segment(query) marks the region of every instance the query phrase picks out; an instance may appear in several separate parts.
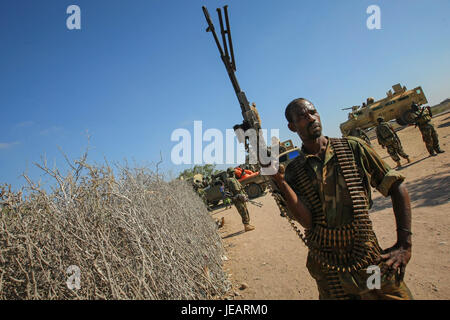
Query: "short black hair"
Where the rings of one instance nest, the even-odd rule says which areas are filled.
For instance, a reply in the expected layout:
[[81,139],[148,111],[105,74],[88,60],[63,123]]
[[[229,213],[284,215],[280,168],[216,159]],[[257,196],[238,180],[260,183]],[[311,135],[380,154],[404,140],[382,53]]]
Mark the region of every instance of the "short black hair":
[[314,104],[308,100],[304,98],[298,98],[296,99],[295,99],[289,103],[285,110],[285,116],[288,122],[292,122],[294,121],[293,116],[293,112],[299,108],[304,107],[306,107],[307,104],[310,104],[314,106]]

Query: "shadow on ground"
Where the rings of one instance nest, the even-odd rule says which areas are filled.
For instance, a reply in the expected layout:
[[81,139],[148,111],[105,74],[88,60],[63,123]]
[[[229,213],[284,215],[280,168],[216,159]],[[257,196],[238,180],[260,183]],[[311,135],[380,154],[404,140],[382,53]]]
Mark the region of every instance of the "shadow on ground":
[[[226,208],[226,206],[218,206],[213,208],[214,210],[215,211],[211,211],[213,216],[217,214],[222,213],[228,210],[229,209],[231,208]],[[220,209],[222,210],[219,210]]]
[[[438,176],[434,174],[426,176],[422,179],[407,183],[407,188],[412,202],[416,202],[413,206],[417,208],[419,207],[434,206],[444,204],[450,200],[450,196],[448,192],[450,185],[450,169],[449,169]],[[392,204],[390,196],[385,198],[377,198],[374,202],[371,213],[388,208],[392,208]]]
[[[400,158],[400,160],[402,164],[403,165],[399,168],[393,166],[392,168],[393,168],[398,171],[400,171],[412,165],[414,165],[425,160],[426,159],[430,157],[428,156],[426,156],[421,159],[412,161],[411,163],[407,163],[403,158]],[[383,160],[390,159],[392,158],[389,155],[387,156],[382,157]],[[410,158],[413,159],[415,158]],[[424,146],[425,148],[425,145]]]
[[412,161],[411,163],[407,163],[403,164],[400,168],[395,168],[395,170],[400,171],[408,167],[419,163],[425,160],[431,156],[426,156],[422,158],[423,159]]
[[236,232],[228,235],[224,237],[222,237],[222,239],[226,239],[237,236],[246,232],[243,230]]
[[441,128],[450,126],[450,121],[446,121],[448,122],[443,123],[438,126],[438,128]]

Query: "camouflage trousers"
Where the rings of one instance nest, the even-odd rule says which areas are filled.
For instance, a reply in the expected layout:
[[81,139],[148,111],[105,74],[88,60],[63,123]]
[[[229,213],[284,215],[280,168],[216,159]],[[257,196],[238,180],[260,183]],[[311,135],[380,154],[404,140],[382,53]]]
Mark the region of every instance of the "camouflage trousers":
[[[349,299],[354,300],[412,300],[413,296],[403,280],[399,283],[396,283],[394,275],[390,276],[381,276],[380,289],[369,289],[367,285],[367,279],[372,275],[367,273],[367,269],[362,269],[355,272],[343,272],[339,273],[339,278],[342,288]],[[306,264],[311,275],[316,281],[319,293],[319,300],[331,300],[335,299],[326,277],[327,273],[326,269],[318,264],[309,256]],[[381,264],[379,266],[381,269]]]
[[242,219],[242,223],[245,224],[249,224],[250,220],[249,213],[245,202],[238,200],[233,200],[233,202],[240,215]]
[[441,149],[440,148],[439,144],[438,135],[433,125],[429,123],[427,124],[422,126],[418,126],[421,132],[424,143],[425,142],[427,150],[431,155],[435,150],[436,152]]
[[386,144],[387,151],[391,158],[396,162],[400,161],[400,156],[405,159],[408,159],[409,157],[404,151],[402,146],[400,142],[396,140],[393,140]]

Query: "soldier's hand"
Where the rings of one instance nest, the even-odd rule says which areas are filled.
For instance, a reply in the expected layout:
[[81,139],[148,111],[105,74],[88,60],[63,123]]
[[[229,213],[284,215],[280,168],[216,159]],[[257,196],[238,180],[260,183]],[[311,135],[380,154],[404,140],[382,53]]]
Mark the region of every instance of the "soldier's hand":
[[272,168],[274,172],[276,172],[275,174],[271,175],[271,177],[277,184],[284,180],[285,167],[283,164],[279,164],[278,162],[274,163],[273,162]]
[[381,270],[382,275],[386,274],[387,276],[395,275],[395,279],[398,286],[403,279],[407,265],[411,257],[411,246],[405,247],[397,244],[392,247],[384,250],[380,257],[383,263]]
[[260,173],[263,175],[265,175],[270,177],[274,177],[278,173],[280,172],[280,168],[279,161],[278,159],[272,156],[269,158],[269,162],[265,165],[262,165],[261,163],[261,168]]

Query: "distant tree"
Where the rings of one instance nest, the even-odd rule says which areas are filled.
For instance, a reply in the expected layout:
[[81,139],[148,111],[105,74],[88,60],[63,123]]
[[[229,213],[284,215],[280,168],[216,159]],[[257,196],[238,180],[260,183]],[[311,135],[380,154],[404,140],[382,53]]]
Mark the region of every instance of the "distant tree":
[[186,169],[179,174],[178,177],[179,178],[183,177],[184,180],[191,178],[195,175],[197,174],[201,174],[203,176],[211,176],[221,171],[214,168],[217,166],[213,164],[206,164],[204,165],[196,165],[192,168]]

